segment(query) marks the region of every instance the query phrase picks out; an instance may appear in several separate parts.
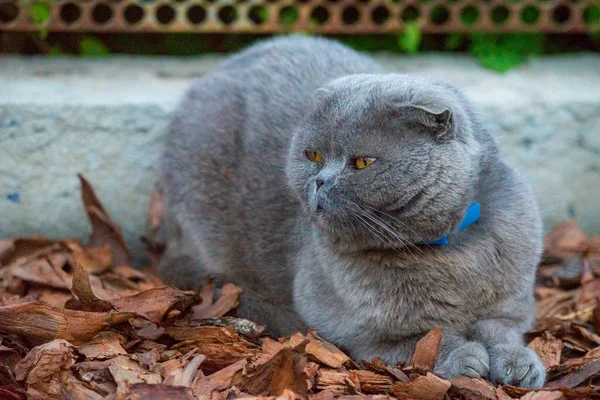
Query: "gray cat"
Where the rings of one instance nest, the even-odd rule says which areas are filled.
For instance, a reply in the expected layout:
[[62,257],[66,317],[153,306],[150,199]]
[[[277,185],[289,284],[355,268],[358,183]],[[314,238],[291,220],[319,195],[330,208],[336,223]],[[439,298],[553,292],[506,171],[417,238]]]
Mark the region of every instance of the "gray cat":
[[[522,335],[532,324],[534,272],[541,255],[541,222],[529,185],[501,158],[494,140],[480,124],[470,104],[460,92],[448,83],[414,76],[384,73],[374,61],[334,42],[318,38],[288,37],[265,41],[238,54],[194,83],[172,122],[162,168],[167,207],[168,248],[159,270],[168,281],[185,288],[198,288],[207,278],[238,283],[245,291],[237,314],[267,325],[273,335],[282,335],[312,327],[360,361],[377,356],[388,362],[410,361],[417,341],[428,331],[440,325],[444,334],[435,372],[448,379],[459,376],[488,377],[492,382],[538,388],[545,382],[545,368],[533,351],[524,346]],[[480,219],[461,230],[457,229],[471,204],[480,204]],[[448,244],[430,244],[444,236]]]

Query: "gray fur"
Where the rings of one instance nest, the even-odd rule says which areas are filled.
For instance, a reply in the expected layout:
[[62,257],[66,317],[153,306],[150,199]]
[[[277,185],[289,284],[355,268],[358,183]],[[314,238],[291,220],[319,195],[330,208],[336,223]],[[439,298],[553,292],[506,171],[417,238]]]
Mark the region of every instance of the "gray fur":
[[[527,182],[502,160],[493,137],[482,127],[465,97],[448,83],[414,76],[386,74],[370,59],[329,40],[312,38],[289,37],[266,41],[237,54],[218,69],[195,82],[172,122],[162,170],[168,210],[168,248],[160,268],[166,279],[184,288],[197,288],[207,278],[235,282],[245,290],[237,313],[266,325],[273,335],[284,335],[310,326],[361,361],[377,356],[388,362],[410,361],[416,341],[436,325],[443,328],[442,346],[435,371],[443,376],[487,376],[495,382],[540,387],[545,380],[545,369],[535,354],[524,347],[522,335],[532,323],[534,273],[541,254],[541,221]],[[483,209],[480,221],[460,232],[454,232],[468,206],[478,200]],[[377,161],[363,170],[354,169],[349,160],[356,156],[374,157]],[[307,160],[305,149],[319,150],[324,156],[321,164]],[[448,234],[449,246],[418,244]]]

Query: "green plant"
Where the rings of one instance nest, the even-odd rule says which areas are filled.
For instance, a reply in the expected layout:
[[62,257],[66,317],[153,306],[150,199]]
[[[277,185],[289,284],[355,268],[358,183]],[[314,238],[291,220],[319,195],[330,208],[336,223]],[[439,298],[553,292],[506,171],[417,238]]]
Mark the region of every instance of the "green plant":
[[108,48],[98,39],[94,37],[90,36],[84,36],[79,42],[79,53],[84,56],[93,57],[102,57],[108,55],[110,52]]
[[540,54],[543,52],[543,46],[544,36],[541,34],[503,34],[473,33],[471,36],[471,52],[478,60],[482,66],[500,72],[505,72],[521,64],[528,56]]
[[412,22],[407,22],[405,25],[404,31],[399,35],[397,41],[399,46],[401,50],[407,53],[415,53],[419,51],[422,36],[421,31],[421,21],[414,21]]
[[451,33],[453,34],[449,34],[445,41],[444,46],[445,50],[450,51],[455,51],[459,49],[461,45],[465,42],[466,38],[467,37],[463,34],[459,33]]
[[50,22],[51,16],[51,6],[52,0],[47,0],[45,1],[38,1],[31,3],[28,1],[21,1],[22,4],[29,4],[28,12],[27,12],[29,20],[36,25],[40,27],[39,33],[42,39],[46,39],[48,32],[46,25]]

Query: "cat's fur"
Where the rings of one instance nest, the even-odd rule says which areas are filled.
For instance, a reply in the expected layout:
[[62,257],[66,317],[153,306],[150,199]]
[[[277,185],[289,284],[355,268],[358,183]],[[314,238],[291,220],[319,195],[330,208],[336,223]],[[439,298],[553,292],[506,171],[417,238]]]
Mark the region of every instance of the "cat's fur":
[[[372,60],[332,41],[313,38],[289,37],[262,42],[234,56],[217,69],[195,82],[172,122],[162,168],[167,207],[168,247],[160,269],[166,279],[184,288],[198,288],[207,277],[234,282],[244,289],[238,314],[266,325],[274,335],[288,334],[309,326],[348,352],[357,361],[378,356],[389,362],[410,360],[417,340],[437,325],[444,329],[436,370],[442,376],[488,376],[492,381],[539,388],[545,380],[545,369],[533,351],[524,347],[522,335],[530,326],[534,314],[532,289],[535,269],[541,255],[541,222],[529,185],[502,159],[492,136],[482,127],[465,97],[448,83],[414,76],[384,73]],[[454,231],[472,202],[481,203],[481,219],[461,232]],[[351,165],[353,156],[375,157],[375,163],[359,171]],[[306,148],[321,152],[324,160],[319,164],[306,159]],[[433,240],[448,233],[449,245],[421,245],[422,240]]]

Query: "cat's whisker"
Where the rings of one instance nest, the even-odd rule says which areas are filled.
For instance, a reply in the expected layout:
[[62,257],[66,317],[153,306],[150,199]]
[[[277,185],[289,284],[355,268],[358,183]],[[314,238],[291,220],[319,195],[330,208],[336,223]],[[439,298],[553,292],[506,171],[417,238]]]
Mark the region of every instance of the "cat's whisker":
[[423,251],[417,247],[404,240],[395,230],[379,218],[371,213],[367,210],[363,208],[362,213],[373,222],[383,229],[388,233],[396,240],[401,243],[402,247],[403,245],[409,253],[414,256],[413,252],[411,251],[411,247],[413,247],[423,254]]
[[[431,250],[436,253],[440,260],[444,261],[449,262],[449,261],[445,254],[438,250],[437,246],[432,246],[426,243],[425,239],[421,236],[408,225],[397,218],[382,211],[372,208],[373,207],[363,206],[373,210],[374,211],[379,212],[391,218],[410,231],[416,235],[423,243],[425,245]],[[417,245],[411,244],[415,248],[419,250],[423,254],[425,253]]]
[[[362,210],[358,209],[358,215],[362,221],[363,221],[371,227],[371,232],[378,235],[386,245],[396,252],[400,253],[402,252],[398,249],[398,245],[394,243],[393,239],[399,241],[401,246],[404,246],[402,239],[394,236],[391,239],[386,237],[385,233],[390,233],[385,228],[380,222],[373,219],[373,218],[366,214]],[[379,232],[376,227],[383,228],[384,232]],[[375,224],[373,227],[369,221]],[[412,254],[412,252],[408,251]]]
[[[420,241],[425,242],[425,239],[421,236],[413,229],[410,226],[399,219],[389,214],[382,211],[369,206],[363,205],[363,207],[382,214],[392,219],[402,226],[404,228],[408,230],[412,233],[415,234]],[[428,247],[433,248],[433,247],[428,245]]]
[[385,245],[392,248],[393,250],[398,252],[398,248],[397,250],[393,245],[394,244],[390,242],[379,232],[377,232],[376,228],[372,225],[366,220],[359,213],[353,212],[352,213],[359,223],[363,226]]

